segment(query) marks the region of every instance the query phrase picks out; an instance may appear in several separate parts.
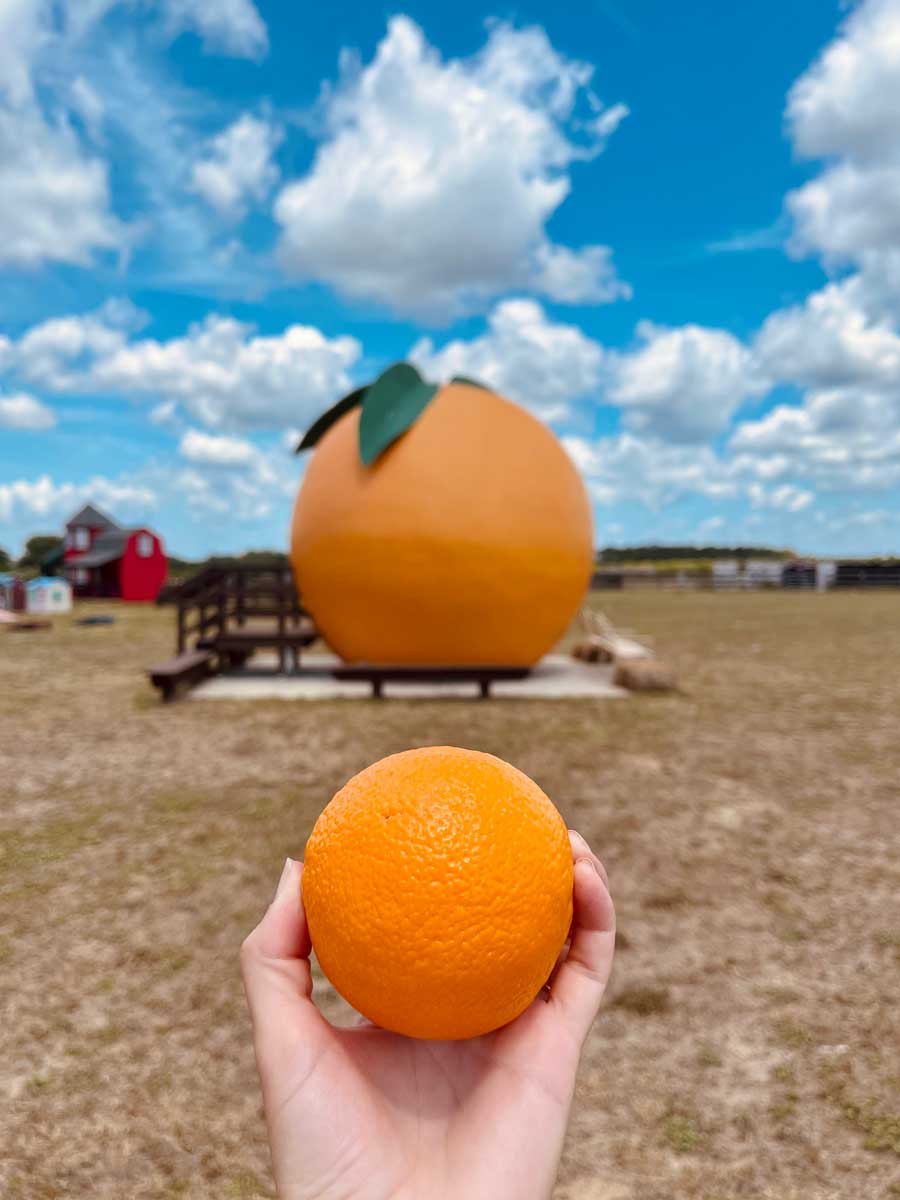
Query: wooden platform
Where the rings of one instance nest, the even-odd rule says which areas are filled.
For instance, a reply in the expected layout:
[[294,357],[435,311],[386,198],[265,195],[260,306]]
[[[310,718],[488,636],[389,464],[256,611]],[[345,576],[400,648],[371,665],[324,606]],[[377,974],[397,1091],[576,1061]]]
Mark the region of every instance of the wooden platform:
[[373,698],[382,698],[384,683],[412,684],[417,683],[475,683],[479,686],[481,698],[488,700],[492,683],[501,680],[524,679],[530,672],[530,668],[498,665],[456,665],[452,666],[347,664],[336,667],[332,672],[334,678],[342,681],[361,680],[371,684]]
[[[204,681],[190,693],[190,700],[266,700],[302,701],[371,700],[372,682],[365,678],[337,678],[345,664],[332,655],[307,653],[299,670],[281,675],[272,669],[278,662],[273,655],[261,651],[242,668],[223,672]],[[611,684],[612,668],[604,664],[585,664],[565,655],[548,655],[523,677],[496,679],[491,683],[491,704],[513,700],[602,700],[628,697],[628,692]],[[473,689],[471,680],[419,681],[408,679],[401,682],[383,680],[382,696],[385,703],[396,700],[476,702],[479,692]]]

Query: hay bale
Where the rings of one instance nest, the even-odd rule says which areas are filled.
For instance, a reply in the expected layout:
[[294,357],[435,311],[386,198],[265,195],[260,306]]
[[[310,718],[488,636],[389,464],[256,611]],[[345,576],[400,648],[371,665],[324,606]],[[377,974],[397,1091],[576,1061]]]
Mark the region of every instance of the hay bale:
[[631,658],[617,661],[612,680],[614,685],[636,691],[668,691],[676,688],[676,678],[672,668],[660,660],[648,658]]

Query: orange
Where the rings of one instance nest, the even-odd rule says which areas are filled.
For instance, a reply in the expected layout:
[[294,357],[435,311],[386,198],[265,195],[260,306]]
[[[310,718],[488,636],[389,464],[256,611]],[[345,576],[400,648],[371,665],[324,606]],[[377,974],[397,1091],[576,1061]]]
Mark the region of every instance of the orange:
[[517,769],[492,755],[454,747],[431,747],[402,752],[380,760],[351,779],[320,814],[307,844],[302,889],[313,947],[323,972],[350,1004],[377,1025],[415,1038],[458,1039],[481,1035],[511,1021],[529,1005],[549,977],[567,935],[572,915],[573,864],[566,826],[554,805],[535,783]]
[[346,413],[325,433],[312,455],[294,508],[291,556],[300,593],[328,644],[345,660],[387,664],[532,665],[561,637],[585,593],[592,567],[592,517],[585,488],[573,463],[552,431],[522,408],[485,388],[454,382],[441,388],[410,428],[368,467],[361,462],[358,447],[359,407]]

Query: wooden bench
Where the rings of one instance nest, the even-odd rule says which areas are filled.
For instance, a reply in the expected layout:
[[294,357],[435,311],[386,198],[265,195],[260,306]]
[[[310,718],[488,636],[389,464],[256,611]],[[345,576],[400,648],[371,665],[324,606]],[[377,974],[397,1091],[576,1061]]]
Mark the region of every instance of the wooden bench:
[[214,655],[210,650],[195,650],[180,654],[156,666],[147,669],[147,673],[153,685],[161,690],[163,702],[169,702],[174,698],[179,684],[186,683],[191,686],[207,675]]
[[491,683],[500,680],[515,680],[525,678],[531,672],[529,667],[489,665],[485,666],[455,666],[347,664],[332,669],[333,678],[343,681],[363,680],[371,683],[373,698],[381,698],[385,682],[410,683],[444,683],[473,682],[479,685],[481,698],[489,699]]

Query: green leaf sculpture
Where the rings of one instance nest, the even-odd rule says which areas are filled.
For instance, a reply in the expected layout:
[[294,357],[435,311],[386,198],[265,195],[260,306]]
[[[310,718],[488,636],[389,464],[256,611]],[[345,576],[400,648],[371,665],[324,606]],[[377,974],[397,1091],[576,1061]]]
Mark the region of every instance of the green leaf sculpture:
[[[319,417],[308,430],[296,448],[297,453],[313,448],[337,420],[358,405],[362,409],[359,424],[359,453],[364,465],[369,466],[399,437],[408,430],[425,409],[439,389],[439,385],[427,382],[413,366],[403,361],[389,366],[371,384],[358,388],[344,397]],[[457,376],[450,382],[479,387],[485,386],[467,377]]]
[[412,365],[400,362],[386,369],[367,390],[364,398],[359,427],[359,448],[362,462],[368,466],[390,445],[415,422],[438,390],[438,385],[427,383]]
[[320,415],[307,431],[294,452],[299,453],[315,446],[324,434],[340,417],[361,403],[368,385],[357,389],[345,396],[324,413]]

